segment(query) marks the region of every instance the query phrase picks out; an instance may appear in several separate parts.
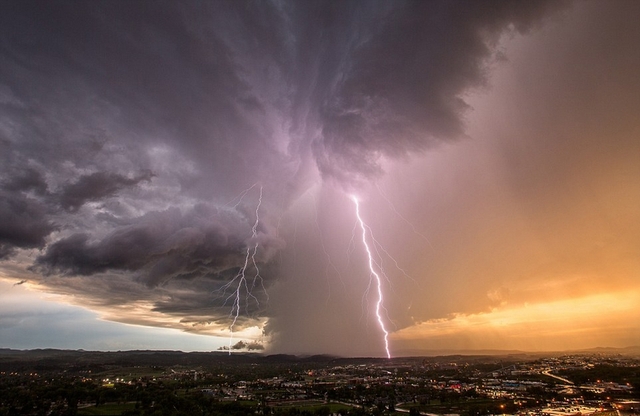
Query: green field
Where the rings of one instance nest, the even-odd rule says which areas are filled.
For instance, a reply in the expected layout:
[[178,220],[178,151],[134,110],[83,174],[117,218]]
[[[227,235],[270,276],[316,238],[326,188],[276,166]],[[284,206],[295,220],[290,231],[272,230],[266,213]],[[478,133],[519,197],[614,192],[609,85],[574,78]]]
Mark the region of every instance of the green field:
[[108,370],[97,372],[91,374],[92,377],[107,378],[113,379],[117,378],[121,378],[126,381],[139,379],[144,377],[151,378],[162,375],[166,372],[163,368],[155,367],[157,368],[149,367],[123,367],[116,369]]
[[[413,407],[417,408],[421,412],[440,414],[444,414],[455,413],[463,415],[485,414],[490,413],[500,414],[510,410],[509,406],[505,406],[506,400],[497,400],[481,398],[477,399],[462,400],[455,402],[449,402],[443,403],[436,399],[432,400],[430,404],[407,403],[399,407],[409,410]],[[510,404],[512,405],[512,400]]]
[[331,413],[336,413],[339,411],[351,409],[352,407],[347,405],[336,403],[327,403],[329,404],[324,404],[312,405],[304,408],[313,412],[319,408],[324,407],[324,406],[329,407]]
[[80,416],[103,415],[103,416],[110,415],[120,415],[124,411],[130,410],[134,410],[135,406],[135,403],[126,403],[122,404],[105,404],[98,406],[94,406],[78,409],[77,415]]
[[351,409],[352,407],[344,404],[336,403],[328,403],[320,402],[316,400],[312,400],[304,402],[306,401],[295,402],[272,406],[275,408],[285,409],[290,408],[298,408],[296,409],[311,411],[312,413],[316,410],[323,407],[328,407],[331,413],[335,413],[339,411]]

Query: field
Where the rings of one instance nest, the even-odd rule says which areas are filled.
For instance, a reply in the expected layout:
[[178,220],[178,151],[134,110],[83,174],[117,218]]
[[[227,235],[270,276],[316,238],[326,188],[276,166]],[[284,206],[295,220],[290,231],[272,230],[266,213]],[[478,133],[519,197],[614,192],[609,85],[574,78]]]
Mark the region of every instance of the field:
[[126,403],[122,404],[105,404],[98,406],[94,406],[83,408],[78,409],[77,416],[87,416],[100,415],[102,416],[119,415],[124,411],[130,410],[134,410],[135,406],[135,403]]

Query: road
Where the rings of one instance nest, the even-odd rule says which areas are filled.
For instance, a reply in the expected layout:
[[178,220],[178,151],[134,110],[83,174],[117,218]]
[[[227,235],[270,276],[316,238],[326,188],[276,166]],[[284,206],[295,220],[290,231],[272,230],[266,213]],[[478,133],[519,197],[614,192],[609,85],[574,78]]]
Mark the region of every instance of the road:
[[555,375],[550,373],[551,370],[543,370],[542,373],[543,374],[550,377],[557,379],[564,382],[568,384],[574,385],[574,383],[573,382],[569,380]]

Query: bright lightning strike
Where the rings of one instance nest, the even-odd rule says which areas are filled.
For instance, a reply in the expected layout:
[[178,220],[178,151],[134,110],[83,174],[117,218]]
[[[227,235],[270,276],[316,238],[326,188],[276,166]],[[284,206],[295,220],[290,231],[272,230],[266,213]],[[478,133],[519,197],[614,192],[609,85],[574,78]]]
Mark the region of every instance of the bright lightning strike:
[[383,297],[381,276],[375,271],[373,256],[367,241],[367,229],[369,228],[364,222],[360,215],[358,199],[351,194],[351,198],[355,205],[356,216],[362,232],[362,242],[368,256],[368,264],[370,272],[370,277],[375,279],[377,286],[378,299],[377,297],[375,312],[377,320],[380,328],[384,335],[384,344],[387,358],[391,358],[388,337],[389,333],[385,327],[381,314],[381,310],[383,307]]
[[[256,258],[259,245],[258,238],[258,228],[260,221],[259,211],[262,203],[263,191],[262,185],[259,192],[259,196],[255,211],[255,220],[251,229],[252,232],[251,237],[252,244],[247,245],[244,262],[237,274],[232,280],[221,288],[225,293],[227,289],[233,288],[232,293],[227,297],[226,301],[232,301],[232,307],[230,313],[232,321],[229,327],[230,332],[229,343],[229,355],[231,354],[234,328],[239,317],[244,294],[245,307],[252,299],[259,306],[259,299],[252,293],[255,286],[259,284],[267,297],[266,291]],[[253,268],[254,274],[249,284],[248,269]],[[241,195],[239,204],[241,200],[255,185],[255,184]]]

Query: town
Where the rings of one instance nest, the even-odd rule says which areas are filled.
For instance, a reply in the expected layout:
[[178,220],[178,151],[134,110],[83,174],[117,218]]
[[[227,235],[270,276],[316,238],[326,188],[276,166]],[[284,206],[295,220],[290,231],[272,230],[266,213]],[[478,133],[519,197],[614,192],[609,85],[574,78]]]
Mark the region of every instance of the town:
[[25,351],[1,350],[0,355],[0,415],[324,415],[458,415],[465,416],[498,415],[583,416],[616,416],[640,413],[640,361],[637,357],[602,353],[543,356],[536,355],[407,357],[390,359],[370,358],[344,358],[325,356],[297,357],[285,355],[206,353],[187,353],[168,351],[91,352],[79,351],[43,350]]

